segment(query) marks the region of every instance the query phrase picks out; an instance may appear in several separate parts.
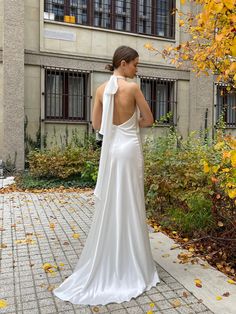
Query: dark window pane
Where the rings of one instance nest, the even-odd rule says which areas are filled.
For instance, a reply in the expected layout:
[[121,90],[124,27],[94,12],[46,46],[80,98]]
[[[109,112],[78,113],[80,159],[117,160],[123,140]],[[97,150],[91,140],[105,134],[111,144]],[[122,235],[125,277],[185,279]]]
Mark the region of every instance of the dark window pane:
[[68,120],[77,120],[84,121],[88,119],[86,115],[89,110],[86,110],[88,105],[90,107],[90,98],[88,94],[88,73],[81,72],[72,70],[57,69],[50,67],[46,67],[45,82],[45,114],[47,119]]
[[120,1],[116,1],[115,14],[115,29],[120,30],[126,31],[130,31],[131,29],[131,0],[122,0]]
[[105,28],[111,28],[111,0],[94,0],[94,26]]
[[216,113],[216,119],[218,120],[222,114],[223,118],[223,119],[227,126],[232,127],[236,127],[236,91],[234,90],[229,92],[227,91],[225,86],[217,86]]
[[[167,81],[159,79],[152,78],[148,79],[144,78],[141,78],[141,89],[143,93],[145,98],[150,106],[152,112],[155,120],[159,121],[169,113],[172,112],[173,114],[175,100],[174,97],[174,82],[170,81]],[[167,122],[170,123],[170,119],[167,119]]]

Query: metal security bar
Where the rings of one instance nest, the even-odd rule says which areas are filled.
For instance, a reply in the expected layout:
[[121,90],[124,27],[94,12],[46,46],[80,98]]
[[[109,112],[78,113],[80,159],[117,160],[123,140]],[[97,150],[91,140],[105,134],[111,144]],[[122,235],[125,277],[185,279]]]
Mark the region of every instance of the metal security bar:
[[102,28],[118,30],[128,32],[171,38],[175,38],[175,15],[172,13],[175,7],[175,0],[102,0],[44,0],[44,18],[46,19],[91,26]]
[[141,89],[143,93],[145,98],[150,106],[151,110],[156,121],[161,122],[165,124],[169,124],[174,123],[175,118],[174,115],[176,112],[176,104],[177,106],[175,87],[176,81],[171,79],[166,79],[154,77],[144,77],[140,77],[141,81]]
[[226,124],[227,127],[236,127],[236,90],[227,91],[227,85],[218,83],[219,84],[215,84],[215,90],[216,88],[215,95],[215,101],[214,105],[215,109],[215,116],[217,122],[222,114],[223,120]]
[[49,67],[45,67],[45,119],[50,120],[77,121],[89,122],[90,98],[89,72],[70,69],[59,68]]

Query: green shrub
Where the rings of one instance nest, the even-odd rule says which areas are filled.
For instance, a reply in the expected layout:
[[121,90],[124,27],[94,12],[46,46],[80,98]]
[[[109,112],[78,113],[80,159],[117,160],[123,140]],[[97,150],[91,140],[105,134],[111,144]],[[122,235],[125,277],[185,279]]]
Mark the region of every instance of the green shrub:
[[202,141],[202,139],[196,137],[194,132],[185,140],[180,139],[176,132],[170,131],[166,137],[160,137],[148,142],[144,145],[145,163],[145,184],[146,200],[147,214],[149,217],[164,212],[171,207],[183,208],[188,208],[188,205],[186,201],[191,195],[200,194],[207,196],[213,192],[209,188],[209,183],[208,176],[204,173],[202,163],[203,158],[211,154],[211,147]]
[[166,214],[162,217],[162,225],[177,230],[181,234],[194,235],[195,231],[197,233],[203,231],[207,232],[213,228],[215,223],[213,218],[211,209],[212,207],[212,201],[208,199],[201,195],[191,195],[187,201],[188,209],[183,210],[183,208],[174,207],[168,210],[167,210]]
[[81,175],[85,172],[88,178],[88,170],[87,163],[90,162],[93,166],[93,173],[90,177],[94,180],[96,180],[94,173],[96,172],[96,167],[98,167],[98,162],[100,151],[92,148],[93,147],[78,147],[68,146],[63,150],[57,147],[50,150],[43,151],[35,150],[30,152],[28,157],[29,163],[29,169],[30,173],[33,177],[42,178],[62,178],[64,179],[74,175]]

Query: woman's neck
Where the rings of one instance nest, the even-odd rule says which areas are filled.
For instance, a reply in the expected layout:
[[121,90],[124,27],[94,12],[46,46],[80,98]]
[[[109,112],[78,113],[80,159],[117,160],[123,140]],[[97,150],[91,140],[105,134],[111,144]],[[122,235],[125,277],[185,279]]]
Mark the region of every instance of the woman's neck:
[[121,77],[125,79],[127,79],[127,78],[124,74],[117,71],[115,71],[114,70],[113,75]]

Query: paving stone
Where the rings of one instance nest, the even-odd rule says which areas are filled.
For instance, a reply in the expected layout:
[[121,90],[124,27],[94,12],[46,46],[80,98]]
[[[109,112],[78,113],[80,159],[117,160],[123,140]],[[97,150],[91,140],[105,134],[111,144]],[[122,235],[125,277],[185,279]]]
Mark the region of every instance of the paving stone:
[[[6,243],[7,247],[1,252],[0,282],[5,282],[2,295],[9,301],[7,309],[1,309],[0,313],[21,314],[92,314],[94,306],[75,305],[61,300],[54,296],[52,292],[47,290],[49,285],[56,287],[70,275],[76,265],[84,247],[91,224],[94,211],[92,205],[93,201],[91,192],[87,193],[48,193],[36,194],[19,192],[0,196],[0,203],[4,201],[3,226],[9,226],[15,222],[17,226],[16,230],[6,228],[1,238],[1,243]],[[205,314],[213,314],[189,292],[174,278],[160,266],[156,264],[157,270],[162,282],[127,302],[120,303],[111,303],[105,306],[99,306],[99,313],[130,314],[145,313],[150,310],[158,314],[188,314],[192,313]],[[64,267],[56,272],[56,276],[44,272],[42,265],[47,262],[53,264],[65,263]],[[32,245],[16,245],[15,240],[24,239],[27,232],[33,234],[31,238],[37,242]],[[71,237],[71,225],[76,225],[76,230],[80,235],[80,239],[76,240]],[[169,303],[176,299],[181,300],[182,307],[175,308]],[[57,226],[54,230],[48,226],[56,218]],[[184,291],[190,295],[186,298],[182,297]],[[154,303],[155,307],[151,308],[149,303]],[[65,241],[69,245],[63,245]],[[34,264],[31,268],[30,263]]]

